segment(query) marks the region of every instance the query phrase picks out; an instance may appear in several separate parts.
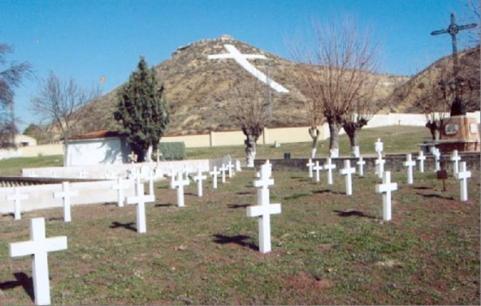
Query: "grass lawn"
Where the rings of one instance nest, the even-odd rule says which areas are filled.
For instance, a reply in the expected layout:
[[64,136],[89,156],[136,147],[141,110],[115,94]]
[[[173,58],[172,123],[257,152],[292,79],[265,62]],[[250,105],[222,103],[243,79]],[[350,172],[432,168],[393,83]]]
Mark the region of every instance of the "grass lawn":
[[274,172],[275,185],[271,190],[271,200],[282,204],[282,214],[272,216],[273,253],[262,255],[257,250],[257,220],[246,217],[246,207],[255,203],[255,189],[251,186],[254,171],[243,171],[216,191],[206,190],[203,200],[194,196],[195,184],[187,188],[186,207],[181,209],[175,206],[175,191],[167,189],[167,181],[156,185],[157,202],[147,207],[147,234],[140,235],[135,232],[135,206],[117,208],[114,204],[77,206],[72,209],[73,222],[67,225],[61,221],[62,209],[54,209],[27,213],[21,221],[14,222],[10,216],[0,216],[0,305],[28,304],[32,301],[24,288],[30,286],[31,258],[13,259],[8,258],[8,242],[27,240],[29,233],[29,218],[41,216],[47,217],[47,236],[68,235],[68,250],[49,254],[52,300],[56,304],[343,304],[479,304],[480,242],[479,172],[474,172],[469,184],[470,202],[458,202],[458,185],[452,178],[447,181],[447,192],[441,192],[441,184],[432,173],[415,174],[415,185],[406,187],[404,173],[393,173],[393,181],[400,183],[400,189],[393,194],[393,222],[381,223],[381,196],[374,193],[375,176],[354,179],[354,196],[348,197],[343,194],[343,179],[337,175],[334,187],[327,188],[325,173],[318,184],[307,178],[307,172]]
[[[419,150],[418,144],[430,136],[427,129],[422,127],[391,126],[387,127],[361,130],[360,137],[361,150],[362,154],[374,154],[374,142],[380,137],[384,142],[384,149],[386,153],[414,152]],[[5,160],[0,160],[0,176],[13,175],[20,175],[22,168],[57,166],[63,166],[63,156],[46,156],[42,157],[22,158],[16,158]],[[282,144],[280,148],[275,148],[270,145],[257,145],[257,158],[283,158],[284,152],[291,152],[291,158],[305,158],[310,154],[311,148],[311,143],[298,143]],[[202,148],[190,148],[186,149],[186,159],[206,159],[214,157],[220,157],[229,154],[234,158],[244,159],[245,155],[243,146],[224,146],[226,147]],[[345,134],[340,137],[340,151],[342,155],[349,155],[350,149],[348,138]],[[319,142],[318,151],[323,156],[327,155],[329,144],[328,140]]]

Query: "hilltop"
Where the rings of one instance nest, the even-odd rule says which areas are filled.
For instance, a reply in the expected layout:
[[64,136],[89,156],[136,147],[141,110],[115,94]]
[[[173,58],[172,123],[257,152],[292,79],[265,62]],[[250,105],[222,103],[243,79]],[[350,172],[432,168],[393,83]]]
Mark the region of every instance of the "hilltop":
[[[222,130],[239,129],[229,118],[228,110],[232,97],[232,90],[228,84],[234,80],[242,81],[255,78],[232,59],[208,59],[208,55],[227,53],[224,45],[229,44],[234,46],[243,54],[262,54],[269,60],[261,59],[249,59],[250,63],[289,90],[288,94],[272,91],[272,120],[269,127],[294,126],[302,126],[307,125],[306,114],[303,106],[306,99],[301,91],[302,87],[301,65],[255,47],[226,35],[215,39],[203,40],[177,48],[172,54],[171,58],[155,66],[155,70],[159,81],[163,83],[171,117],[171,121],[167,134],[172,135],[200,133],[205,133],[211,130]],[[84,110],[87,114],[82,124],[84,132],[101,129],[116,129],[116,123],[112,115],[116,103],[118,88],[117,88],[90,105]],[[375,99],[385,99],[392,93],[395,88],[407,81],[408,77],[379,74],[374,76],[378,81],[379,86],[375,94]]]

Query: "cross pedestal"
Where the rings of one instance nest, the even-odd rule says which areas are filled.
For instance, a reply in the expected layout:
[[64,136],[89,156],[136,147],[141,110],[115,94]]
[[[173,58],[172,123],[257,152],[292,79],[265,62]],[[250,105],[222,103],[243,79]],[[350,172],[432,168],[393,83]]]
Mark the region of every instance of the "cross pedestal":
[[13,201],[14,203],[14,219],[16,220],[20,220],[21,218],[21,202],[22,200],[26,200],[30,197],[26,194],[24,194],[20,193],[19,189],[17,188],[14,189],[14,194],[7,196],[7,201]]
[[146,222],[145,205],[146,203],[155,202],[155,197],[152,195],[144,195],[144,185],[139,182],[136,186],[136,196],[130,197],[127,198],[127,204],[137,204],[137,221],[136,219],[137,226],[137,233],[146,233]]
[[376,192],[377,193],[381,193],[382,195],[383,209],[383,220],[385,221],[389,221],[392,219],[391,200],[391,192],[397,190],[398,186],[397,183],[392,183],[391,180],[391,175],[390,171],[385,171],[383,177],[382,184],[377,184],[375,188]]
[[418,154],[417,159],[419,162],[419,171],[422,173],[424,173],[424,162],[426,158],[422,150],[418,152],[420,153]]
[[407,167],[407,184],[412,185],[413,183],[413,169],[416,165],[416,163],[413,159],[412,161],[412,156],[411,154],[407,154],[406,157],[406,161],[403,163],[404,167]]
[[351,169],[351,165],[350,160],[344,160],[344,168],[340,170],[341,175],[345,176],[345,181],[346,195],[350,196],[351,194],[352,196],[352,176],[355,172],[355,168],[353,166]]
[[67,237],[65,236],[46,238],[45,229],[45,218],[31,218],[30,236],[31,240],[22,242],[10,243],[9,248],[9,253],[10,257],[32,256],[32,278],[34,291],[35,303],[37,305],[51,305],[48,260],[48,253],[67,249]]
[[471,171],[467,171],[466,162],[461,162],[460,165],[460,171],[455,175],[456,179],[460,181],[460,201],[464,202],[468,200],[468,181],[467,181],[471,176]]
[[63,182],[62,185],[62,192],[55,192],[54,194],[54,198],[59,198],[63,199],[64,215],[64,222],[71,222],[71,197],[79,196],[78,195],[78,191],[71,191],[70,188],[69,182]]

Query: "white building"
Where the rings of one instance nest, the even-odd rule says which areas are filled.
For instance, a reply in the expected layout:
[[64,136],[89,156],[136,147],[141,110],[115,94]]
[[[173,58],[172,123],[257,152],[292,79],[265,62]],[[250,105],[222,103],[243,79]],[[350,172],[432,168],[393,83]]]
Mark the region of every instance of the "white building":
[[14,140],[15,146],[17,147],[36,146],[37,144],[37,140],[34,138],[26,135],[20,134],[16,134]]
[[118,164],[127,163],[130,150],[124,138],[120,137],[119,133],[105,130],[102,130],[72,137],[65,144],[65,151],[64,166],[80,166],[104,164]]

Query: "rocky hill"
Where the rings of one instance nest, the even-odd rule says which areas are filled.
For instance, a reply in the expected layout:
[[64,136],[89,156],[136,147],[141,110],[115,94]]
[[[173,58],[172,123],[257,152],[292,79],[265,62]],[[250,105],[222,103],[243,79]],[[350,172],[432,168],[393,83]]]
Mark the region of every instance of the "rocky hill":
[[[229,118],[228,107],[232,98],[232,90],[228,85],[234,80],[241,82],[254,79],[253,75],[248,72],[232,59],[208,59],[209,55],[228,53],[224,45],[229,44],[234,46],[243,54],[262,54],[268,59],[248,59],[250,63],[287,89],[289,93],[280,93],[272,90],[272,120],[269,127],[292,126],[302,126],[307,124],[304,104],[306,100],[301,91],[302,87],[301,69],[300,65],[234,39],[229,36],[224,35],[216,39],[199,41],[178,48],[172,55],[171,59],[165,61],[155,67],[158,78],[163,84],[171,115],[171,123],[167,132],[168,135],[203,133],[213,130],[226,130],[239,128]],[[118,88],[107,94],[98,101],[90,104],[87,108],[82,125],[85,132],[101,129],[116,129],[116,123],[112,116],[116,103]],[[407,81],[407,77],[376,74],[379,86],[375,94],[375,99],[385,99],[392,93],[395,88]]]
[[[427,95],[432,88],[442,80],[452,83],[452,60],[451,56],[446,56],[435,62],[414,76],[406,82],[395,88],[391,95],[386,98],[383,111],[411,113],[420,113],[423,106],[419,104],[423,95]],[[459,75],[463,78],[462,93],[462,97],[466,104],[468,112],[480,110],[480,48],[478,47],[465,50],[459,53]]]

